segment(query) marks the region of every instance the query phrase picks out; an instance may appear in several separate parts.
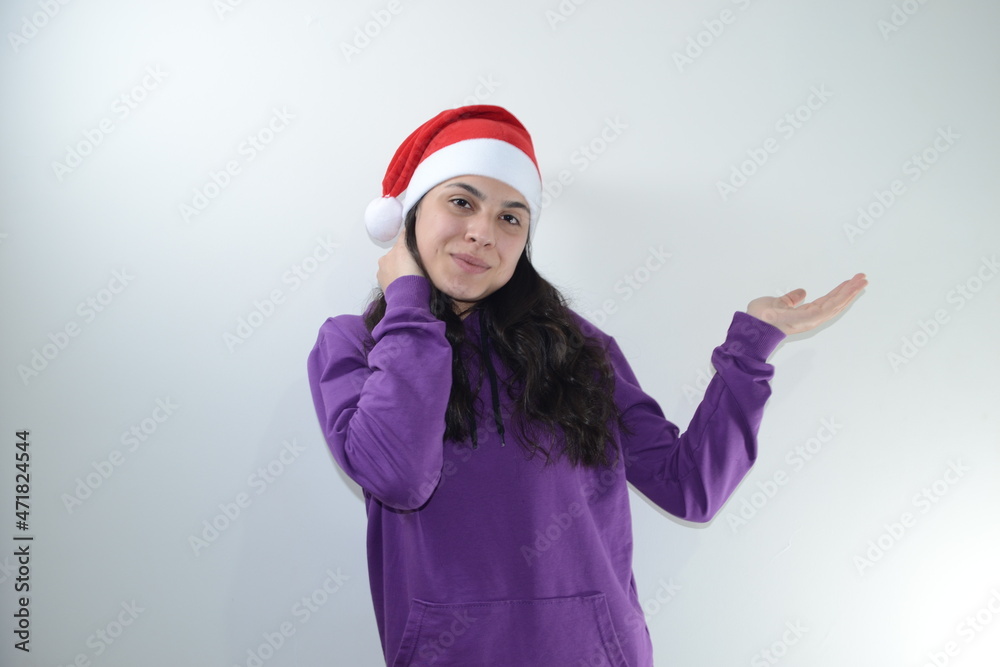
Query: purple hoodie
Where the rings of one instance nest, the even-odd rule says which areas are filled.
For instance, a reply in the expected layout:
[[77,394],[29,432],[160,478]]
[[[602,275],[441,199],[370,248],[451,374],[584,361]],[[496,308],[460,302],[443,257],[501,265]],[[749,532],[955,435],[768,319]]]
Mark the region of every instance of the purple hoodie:
[[443,442],[452,371],[452,350],[445,337],[445,324],[430,313],[430,283],[423,276],[401,276],[387,287],[385,316],[372,333],[374,345],[366,354],[364,342],[368,335],[360,315],[342,315],[325,321],[307,365],[315,405],[324,435],[338,465],[363,488],[368,518],[367,544],[371,593],[387,666],[548,667],[602,665],[637,667],[652,666],[652,647],[632,573],[632,535],[627,482],[664,510],[689,521],[706,522],[716,514],[757,458],[756,437],[774,369],[765,360],[785,336],[779,329],[739,311],[735,314],[725,342],[711,355],[716,372],[685,434],[665,418],[656,401],[644,393],[615,340],[578,316],[583,331],[605,344],[615,371],[615,399],[633,433],[615,433],[620,463],[603,468],[574,467],[563,458],[547,466],[540,455],[530,459],[515,438],[507,386],[510,375],[495,355],[481,364],[479,315],[474,312],[463,321],[470,346],[465,356],[471,387],[478,397],[477,444]]

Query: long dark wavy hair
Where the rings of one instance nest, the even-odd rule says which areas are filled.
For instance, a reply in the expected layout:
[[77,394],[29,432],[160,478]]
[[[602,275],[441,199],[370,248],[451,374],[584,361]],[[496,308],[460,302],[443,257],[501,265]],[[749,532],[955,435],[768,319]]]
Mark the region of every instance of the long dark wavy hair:
[[[615,425],[625,432],[629,431],[614,400],[614,373],[605,348],[594,338],[586,336],[567,306],[562,294],[539,274],[530,262],[530,240],[519,258],[510,281],[474,306],[490,338],[490,344],[513,376],[507,390],[515,406],[514,415],[520,443],[530,455],[541,454],[549,464],[564,454],[572,464],[596,467],[613,465],[618,459],[618,449],[612,445]],[[469,422],[474,414],[474,396],[463,359],[462,346],[476,343],[465,339],[463,322],[454,310],[452,299],[431,284],[430,307],[433,315],[446,323],[446,337],[452,347],[452,386],[446,413],[445,441],[461,442],[470,436]],[[384,293],[376,287],[363,319],[370,334],[385,314],[386,304]],[[405,220],[406,245],[422,271],[426,272],[417,250],[415,226],[418,204],[409,210]],[[552,452],[530,435],[538,430],[549,435],[551,442],[559,442],[562,433],[563,450]]]

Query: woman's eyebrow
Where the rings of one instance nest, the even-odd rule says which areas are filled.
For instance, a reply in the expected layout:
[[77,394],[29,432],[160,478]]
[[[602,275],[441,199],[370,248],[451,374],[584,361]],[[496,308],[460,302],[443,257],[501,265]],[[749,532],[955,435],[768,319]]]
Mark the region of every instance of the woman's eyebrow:
[[[469,184],[460,182],[448,184],[462,188],[481,201],[485,201],[487,198],[480,190]],[[520,201],[504,201],[501,205],[505,208],[519,208],[529,212],[528,207]]]

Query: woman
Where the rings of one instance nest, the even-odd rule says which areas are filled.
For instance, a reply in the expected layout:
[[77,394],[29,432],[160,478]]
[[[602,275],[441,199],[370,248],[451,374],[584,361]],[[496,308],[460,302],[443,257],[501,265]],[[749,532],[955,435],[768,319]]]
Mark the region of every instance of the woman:
[[711,356],[717,372],[683,436],[642,389],[615,341],[566,307],[558,291],[538,275],[530,263],[530,239],[538,223],[541,181],[529,134],[513,115],[500,107],[480,105],[445,111],[422,125],[397,149],[383,182],[383,196],[365,211],[369,233],[385,242],[405,229],[378,264],[379,292],[363,316],[343,315],[326,320],[307,364],[315,405],[327,441],[337,462],[365,491],[370,584],[386,665],[489,666],[652,665],[652,650],[631,568],[631,529],[627,481],[663,509],[686,520],[706,522],[718,511],[756,459],[756,437],[773,370],[765,359],[788,333],[807,331],[840,312],[867,283],[860,273],[817,301],[802,305],[804,291],[756,299],[734,317],[726,339]]

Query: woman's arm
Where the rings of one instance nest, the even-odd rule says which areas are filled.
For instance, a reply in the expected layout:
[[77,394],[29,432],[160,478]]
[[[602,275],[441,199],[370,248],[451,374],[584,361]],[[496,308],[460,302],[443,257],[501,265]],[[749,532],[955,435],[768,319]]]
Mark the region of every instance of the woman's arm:
[[709,521],[727,500],[753,464],[757,455],[757,436],[774,369],[765,360],[787,334],[807,331],[830,319],[845,308],[867,284],[864,274],[858,274],[814,302],[797,306],[805,298],[805,290],[797,289],[781,297],[762,297],[750,302],[746,313],[735,313],[725,342],[713,351],[712,361],[716,371],[686,431],[681,435],[679,429],[665,418],[658,404],[643,391],[613,338],[609,350],[617,372],[616,397],[635,433],[622,439],[627,480],[660,507],[681,518],[699,522]]
[[612,339],[609,351],[616,370],[616,399],[625,412],[624,417],[633,432],[621,437],[627,480],[657,505],[678,517],[695,522],[707,522],[717,513],[755,461],[757,453],[756,437],[765,404],[770,394],[769,382],[773,375],[773,366],[764,361],[785,335],[775,327],[741,312],[734,315],[726,341],[714,350],[712,358],[716,371],[686,431],[682,435],[677,426],[665,418],[658,403],[643,391],[617,344]]
[[401,509],[414,509],[426,503],[428,490],[435,488],[443,462],[443,440],[446,410],[451,388],[452,349],[445,336],[445,323],[433,316],[429,309],[430,283],[425,277],[408,274],[392,281],[385,291],[387,305],[384,317],[372,332],[375,344],[365,357],[363,346],[364,328],[355,317],[353,331],[347,331],[337,317],[325,322],[308,360],[308,374],[315,406],[327,443],[339,465],[356,482],[385,505]]

